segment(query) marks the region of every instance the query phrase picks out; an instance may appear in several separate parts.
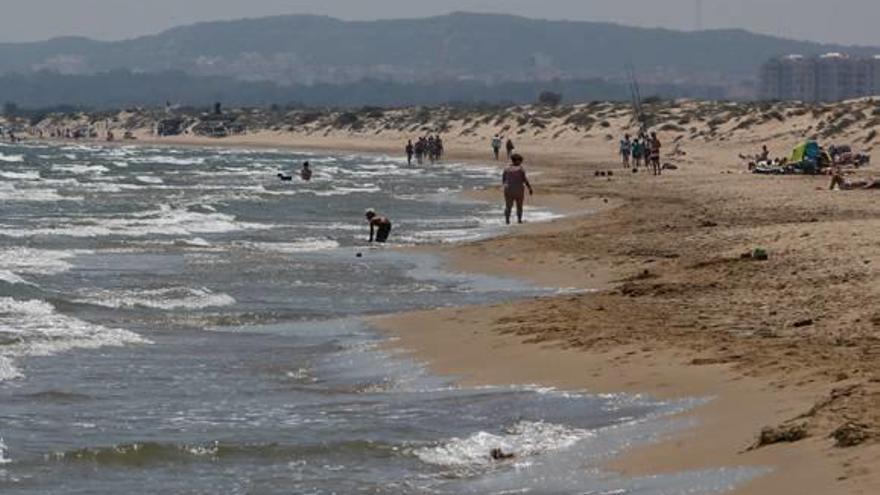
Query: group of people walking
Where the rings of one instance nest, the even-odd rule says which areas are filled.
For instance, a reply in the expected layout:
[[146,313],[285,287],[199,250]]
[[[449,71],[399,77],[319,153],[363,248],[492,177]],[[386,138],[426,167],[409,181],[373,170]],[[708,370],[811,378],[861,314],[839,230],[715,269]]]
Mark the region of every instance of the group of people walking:
[[620,142],[619,153],[621,157],[623,167],[627,168],[631,167],[638,168],[643,165],[651,168],[654,175],[662,175],[662,169],[660,157],[662,144],[654,131],[649,134],[643,132],[633,140],[627,133]]
[[412,166],[414,158],[419,165],[423,164],[426,157],[432,164],[441,160],[444,153],[444,142],[439,134],[435,136],[419,137],[415,143],[410,139],[405,147],[405,151],[407,158],[408,165]]
[[500,158],[500,154],[501,150],[503,144],[506,150],[508,160],[511,160],[516,148],[511,138],[507,138],[505,142],[504,138],[500,135],[496,134],[491,140],[491,144],[493,151],[494,157],[497,162]]

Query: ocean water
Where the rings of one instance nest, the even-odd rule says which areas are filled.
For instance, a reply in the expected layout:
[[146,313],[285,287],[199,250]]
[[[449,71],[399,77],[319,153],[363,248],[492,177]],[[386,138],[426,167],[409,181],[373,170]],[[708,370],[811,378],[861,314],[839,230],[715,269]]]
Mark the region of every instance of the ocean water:
[[[367,155],[76,145],[1,146],[0,154],[0,494],[109,494],[130,493],[233,494],[510,494],[640,494],[721,493],[756,473],[731,468],[628,480],[600,469],[608,457],[686,426],[671,417],[699,401],[662,402],[643,397],[564,392],[531,386],[460,388],[452,377],[434,376],[421,365],[388,350],[363,316],[443,306],[485,303],[552,294],[555,290],[492,277],[446,273],[435,258],[394,249],[367,247],[363,210],[373,206],[394,221],[393,244],[406,245],[474,239],[502,232],[499,206],[462,200],[454,194],[496,182],[497,170],[451,163],[415,169],[396,158]],[[312,184],[277,181],[276,172],[295,172],[302,160],[310,160],[316,172]],[[510,461],[493,461],[489,454],[495,447],[516,455]],[[530,210],[530,221],[553,218],[552,211]]]

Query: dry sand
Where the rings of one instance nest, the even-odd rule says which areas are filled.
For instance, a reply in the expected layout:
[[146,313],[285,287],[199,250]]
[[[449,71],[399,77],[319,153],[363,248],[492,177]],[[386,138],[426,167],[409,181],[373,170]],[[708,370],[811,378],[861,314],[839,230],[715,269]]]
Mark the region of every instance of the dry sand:
[[[767,106],[749,113],[736,106],[684,104],[656,110],[671,127],[661,133],[668,161],[680,167],[659,178],[625,172],[616,164],[614,136],[625,130],[629,119],[616,106],[586,107],[576,111],[600,116],[576,131],[555,122],[513,124],[502,119],[480,127],[463,121],[446,127],[447,145],[453,159],[486,159],[489,136],[506,127],[528,158],[536,198],[575,214],[567,220],[512,229],[508,235],[461,246],[437,248],[455,269],[521,276],[545,285],[596,289],[587,293],[480,308],[462,308],[395,316],[377,322],[395,335],[397,344],[442,372],[460,376],[465,383],[534,383],[593,392],[638,392],[664,397],[701,396],[716,399],[692,413],[699,426],[659,444],[636,449],[607,467],[632,475],[735,464],[772,467],[775,471],[735,491],[740,494],[880,494],[880,250],[880,196],[872,191],[831,192],[824,177],[770,177],[747,174],[736,154],[767,144],[775,155],[787,154],[798,139],[818,133],[873,147],[878,123],[871,101],[816,108]],[[401,152],[403,138],[417,133],[368,129],[291,132],[260,131],[221,140],[186,137],[154,139],[141,132],[141,142]],[[764,426],[806,434],[802,440],[750,449]],[[770,253],[767,261],[744,260],[740,255],[760,247]],[[595,177],[597,169],[616,171],[615,177]]]

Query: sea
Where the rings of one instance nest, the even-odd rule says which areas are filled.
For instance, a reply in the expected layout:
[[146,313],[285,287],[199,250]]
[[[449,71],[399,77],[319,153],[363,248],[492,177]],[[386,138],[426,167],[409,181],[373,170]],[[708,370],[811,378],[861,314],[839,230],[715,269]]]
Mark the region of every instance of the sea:
[[[753,470],[730,468],[628,479],[602,468],[609,458],[630,448],[668,436],[689,424],[675,416],[706,399],[664,401],[642,396],[555,390],[534,385],[471,388],[459,386],[455,376],[437,376],[423,364],[391,349],[365,317],[414,310],[554,295],[561,290],[482,275],[448,272],[437,258],[403,246],[463,242],[504,233],[499,205],[468,200],[466,192],[498,182],[495,167],[448,162],[411,168],[401,158],[367,154],[79,144],[10,144],[0,146],[0,484],[1,494],[520,494],[662,495],[722,493],[757,474]],[[364,211],[369,207],[391,218],[394,225],[389,246],[368,246]],[[315,169],[312,183],[279,181],[277,173],[294,174],[305,160]],[[555,212],[535,208],[526,213],[531,222],[559,217]],[[512,459],[492,460],[492,449],[513,455]]]

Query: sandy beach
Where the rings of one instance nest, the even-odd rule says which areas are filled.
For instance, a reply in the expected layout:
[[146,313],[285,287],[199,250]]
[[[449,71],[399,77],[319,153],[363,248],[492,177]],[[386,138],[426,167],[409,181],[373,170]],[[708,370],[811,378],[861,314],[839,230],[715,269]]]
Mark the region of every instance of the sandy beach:
[[[570,214],[563,220],[511,229],[508,235],[463,245],[435,247],[453,269],[521,277],[544,286],[585,289],[577,293],[488,307],[465,307],[381,318],[375,323],[393,336],[393,345],[429,363],[438,372],[459,376],[467,384],[532,383],[572,390],[643,393],[659,397],[705,397],[713,400],[688,414],[696,426],[659,444],[637,448],[606,467],[627,474],[649,474],[723,466],[770,467],[771,473],[735,490],[735,494],[880,494],[880,442],[880,297],[879,205],[874,191],[828,191],[828,177],[760,176],[747,173],[736,153],[767,143],[774,154],[787,154],[811,116],[804,114],[800,123],[770,121],[745,135],[734,130],[724,138],[661,134],[661,139],[678,143],[665,160],[679,167],[658,178],[620,168],[615,156],[616,142],[604,136],[549,140],[545,135],[525,134],[518,141],[537,192],[534,201]],[[317,136],[266,132],[218,140],[186,137],[153,139],[141,134],[139,142],[184,145],[261,146],[401,153],[401,135],[338,131]],[[489,155],[487,132],[467,139],[446,138],[451,159],[485,161]],[[744,255],[760,248],[769,254],[764,262]],[[614,177],[596,177],[596,170],[614,170]],[[477,195],[492,200],[499,191],[487,191]],[[613,121],[609,134],[624,124]]]

